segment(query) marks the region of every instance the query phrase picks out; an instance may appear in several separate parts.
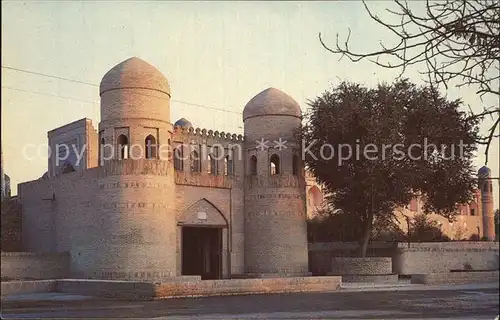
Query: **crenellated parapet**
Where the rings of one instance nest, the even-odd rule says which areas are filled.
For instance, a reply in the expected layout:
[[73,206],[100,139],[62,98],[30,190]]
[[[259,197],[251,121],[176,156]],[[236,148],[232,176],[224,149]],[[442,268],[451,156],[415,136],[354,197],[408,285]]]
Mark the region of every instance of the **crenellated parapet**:
[[174,126],[174,137],[180,140],[197,140],[200,138],[218,140],[226,142],[244,143],[244,136],[240,134],[234,134],[205,129],[203,128],[198,128],[179,126]]

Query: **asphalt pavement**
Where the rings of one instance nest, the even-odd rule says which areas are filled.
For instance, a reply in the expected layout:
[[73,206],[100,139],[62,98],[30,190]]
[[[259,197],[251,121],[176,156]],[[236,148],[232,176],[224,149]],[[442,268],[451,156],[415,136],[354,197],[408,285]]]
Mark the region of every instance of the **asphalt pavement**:
[[450,286],[429,288],[417,287],[411,290],[404,289],[396,290],[389,288],[358,288],[354,287],[335,292],[317,293],[280,294],[173,299],[150,301],[120,301],[54,293],[36,297],[31,296],[19,297],[2,302],[2,319],[106,318],[165,319],[171,320],[184,319],[397,319],[423,319],[432,320],[455,319],[460,320],[487,319],[492,320],[499,315],[499,287]]

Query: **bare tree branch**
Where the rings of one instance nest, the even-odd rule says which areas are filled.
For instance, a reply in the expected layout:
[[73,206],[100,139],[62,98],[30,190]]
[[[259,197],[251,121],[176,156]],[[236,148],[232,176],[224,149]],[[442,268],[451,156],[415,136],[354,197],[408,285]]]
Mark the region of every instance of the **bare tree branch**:
[[[352,51],[349,46],[351,35],[350,28],[345,43],[340,46],[338,33],[334,49],[327,46],[319,32],[319,39],[322,46],[331,53],[340,54],[340,59],[346,57],[353,62],[368,60],[380,67],[391,69],[401,69],[399,77],[403,76],[409,66],[425,65],[418,72],[425,77],[428,84],[436,87],[442,86],[447,90],[452,81],[456,87],[477,87],[477,93],[481,99],[486,95],[492,95],[500,98],[500,3],[495,0],[471,0],[425,1],[425,13],[419,15],[412,11],[407,1],[395,0],[397,10],[387,9],[385,10],[396,19],[385,21],[374,13],[363,0],[363,4],[370,18],[394,34],[400,40],[392,47],[381,42],[379,50],[362,53]],[[481,112],[470,112],[472,119],[484,119],[485,115],[493,116],[493,124],[481,139],[481,143],[486,144],[486,153],[499,125],[498,105],[492,110],[485,109]]]

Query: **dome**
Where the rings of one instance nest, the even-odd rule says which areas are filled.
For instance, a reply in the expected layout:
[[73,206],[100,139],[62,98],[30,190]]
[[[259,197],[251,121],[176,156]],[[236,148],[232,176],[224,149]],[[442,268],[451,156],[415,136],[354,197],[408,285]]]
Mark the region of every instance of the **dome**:
[[184,118],[180,118],[182,119],[177,120],[174,125],[175,126],[189,128],[189,127],[193,127],[191,123],[191,122]]
[[107,91],[111,90],[129,88],[147,89],[159,91],[164,93],[170,95],[170,90],[168,82],[166,78],[158,69],[146,62],[136,57],[132,57],[118,64],[106,73],[100,83],[100,95]]
[[245,107],[243,113],[243,120],[245,120],[252,117],[270,115],[285,115],[297,117],[301,118],[301,110],[299,104],[291,97],[285,93],[275,88],[268,88],[258,94],[249,101]]
[[481,177],[489,177],[491,175],[491,171],[488,167],[485,166],[481,167],[478,171],[478,176]]

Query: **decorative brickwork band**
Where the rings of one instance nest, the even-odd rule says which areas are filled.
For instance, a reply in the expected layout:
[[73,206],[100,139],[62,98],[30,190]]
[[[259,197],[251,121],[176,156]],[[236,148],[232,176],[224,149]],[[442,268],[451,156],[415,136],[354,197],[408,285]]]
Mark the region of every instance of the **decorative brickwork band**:
[[256,189],[261,188],[296,188],[305,189],[305,181],[303,177],[297,175],[293,175],[288,173],[284,173],[282,174],[269,176],[265,175],[248,175],[245,179],[248,190]]
[[111,160],[105,161],[103,166],[100,167],[99,176],[100,178],[108,176],[123,175],[144,175],[167,176],[169,163],[168,161],[153,159],[126,159],[122,160]]

